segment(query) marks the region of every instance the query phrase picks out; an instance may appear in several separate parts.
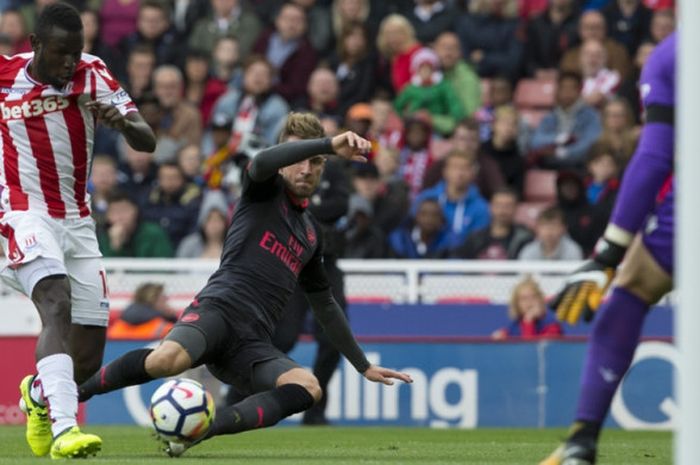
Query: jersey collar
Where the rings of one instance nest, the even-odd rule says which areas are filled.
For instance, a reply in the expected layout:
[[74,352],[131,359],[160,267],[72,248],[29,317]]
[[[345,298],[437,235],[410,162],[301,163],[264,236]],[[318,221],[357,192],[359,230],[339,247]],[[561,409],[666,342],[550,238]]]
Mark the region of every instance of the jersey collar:
[[306,198],[301,199],[295,196],[292,192],[287,189],[285,189],[286,194],[290,202],[291,202],[293,206],[299,209],[303,210],[307,208],[310,201]]

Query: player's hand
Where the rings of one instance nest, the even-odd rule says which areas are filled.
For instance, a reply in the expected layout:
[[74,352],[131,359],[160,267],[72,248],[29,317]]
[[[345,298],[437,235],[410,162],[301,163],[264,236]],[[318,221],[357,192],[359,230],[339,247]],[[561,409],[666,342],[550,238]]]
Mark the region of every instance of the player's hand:
[[558,319],[571,324],[576,324],[581,317],[586,321],[590,321],[599,307],[615,275],[616,270],[624,255],[627,248],[601,238],[596,246],[593,259],[588,260],[568,277],[563,288],[551,303]]
[[353,132],[347,131],[332,138],[331,140],[333,149],[336,155],[347,160],[362,162],[367,162],[367,159],[364,155],[368,153],[371,149],[371,143]]
[[85,107],[93,113],[102,124],[108,127],[122,132],[127,127],[129,123],[126,117],[120,113],[117,107],[97,101],[93,100],[85,103]]
[[376,365],[371,365],[363,374],[364,377],[370,381],[382,383],[386,385],[392,385],[395,383],[392,379],[398,379],[403,381],[406,383],[412,383],[413,381],[410,375]]
[[606,267],[592,259],[587,262],[568,277],[563,289],[558,293],[551,305],[556,313],[557,319],[572,324],[576,324],[582,315],[586,322],[591,320],[598,309],[603,297],[609,286],[615,274],[615,269]]

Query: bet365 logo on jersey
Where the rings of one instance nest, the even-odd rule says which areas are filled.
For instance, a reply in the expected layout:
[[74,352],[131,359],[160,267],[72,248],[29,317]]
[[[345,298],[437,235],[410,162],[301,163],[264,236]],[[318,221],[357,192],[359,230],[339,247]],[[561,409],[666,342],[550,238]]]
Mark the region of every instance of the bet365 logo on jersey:
[[36,117],[45,114],[66,109],[69,105],[69,100],[61,96],[48,96],[48,97],[14,102],[10,101],[0,102],[0,114],[3,120],[9,120],[22,119],[32,117]]

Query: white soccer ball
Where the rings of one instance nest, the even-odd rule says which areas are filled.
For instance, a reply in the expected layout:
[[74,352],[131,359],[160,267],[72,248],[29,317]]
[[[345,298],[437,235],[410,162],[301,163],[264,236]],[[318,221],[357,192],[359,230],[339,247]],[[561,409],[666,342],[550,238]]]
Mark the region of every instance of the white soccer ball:
[[156,390],[151,399],[150,413],[155,430],[162,439],[173,442],[188,443],[195,441],[205,435],[214,420],[215,412],[214,402],[211,395],[199,382],[184,378],[179,378],[166,381]]

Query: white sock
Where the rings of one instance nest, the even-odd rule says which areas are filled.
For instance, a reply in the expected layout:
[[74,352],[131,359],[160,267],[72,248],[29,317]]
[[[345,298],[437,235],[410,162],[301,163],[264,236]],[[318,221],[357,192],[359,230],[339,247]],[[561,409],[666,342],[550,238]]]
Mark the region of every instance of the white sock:
[[40,379],[38,375],[33,379],[30,389],[30,396],[33,401],[39,405],[44,406],[45,404],[43,391],[43,387]]
[[49,416],[52,422],[52,431],[54,438],[63,431],[77,424],[76,418],[78,407],[78,398],[77,387],[73,377],[73,362],[70,356],[64,353],[59,353],[43,358],[36,363],[46,403],[48,407]]

